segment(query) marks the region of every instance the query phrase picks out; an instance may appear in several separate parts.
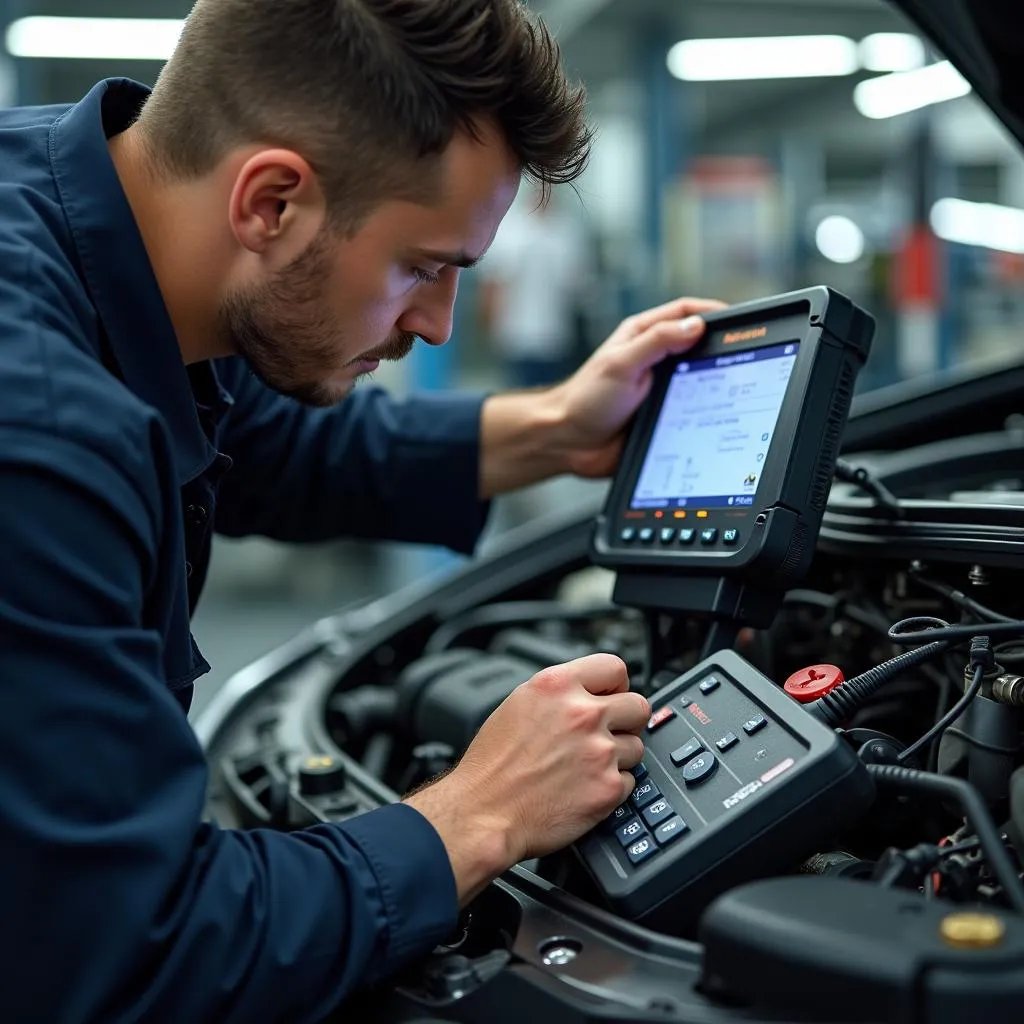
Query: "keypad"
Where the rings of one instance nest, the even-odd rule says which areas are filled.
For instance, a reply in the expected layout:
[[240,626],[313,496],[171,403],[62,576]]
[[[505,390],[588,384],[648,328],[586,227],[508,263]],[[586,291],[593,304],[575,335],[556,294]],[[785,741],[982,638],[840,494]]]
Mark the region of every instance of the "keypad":
[[627,847],[641,837],[646,831],[641,821],[637,818],[633,817],[624,824],[617,828],[615,835],[623,847]]
[[716,746],[720,752],[725,752],[737,744],[739,740],[735,733],[728,732],[716,741]]
[[623,804],[616,808],[608,820],[609,823],[614,829],[623,824],[632,816],[633,812],[632,808],[627,804]]
[[654,538],[654,529],[647,527],[649,528],[642,528],[637,535],[641,543],[648,544],[652,543]]
[[693,737],[680,747],[670,753],[671,762],[678,767],[684,765],[697,754],[704,749],[703,743],[699,737]]
[[696,786],[704,782],[713,775],[718,765],[716,756],[708,751],[690,760],[683,770],[682,777],[688,787]]
[[684,528],[679,530],[678,535],[678,540],[681,545],[692,545],[695,541],[697,534],[697,530],[693,528]]
[[674,816],[675,811],[665,798],[659,798],[643,810],[642,815],[645,822],[649,827],[654,827],[658,824]]
[[666,705],[653,713],[650,718],[647,727],[649,732],[653,732],[658,728],[677,716],[675,711],[670,705]]
[[624,543],[632,543],[636,536],[636,530],[632,527],[626,527],[621,530],[619,537],[620,541]]
[[670,527],[665,527],[660,530],[659,537],[662,544],[665,545],[671,544],[675,539],[676,533],[675,529]]
[[716,676],[712,676],[700,682],[700,692],[706,695],[719,688],[721,684],[720,680]]
[[637,808],[641,810],[662,795],[658,787],[650,778],[638,784],[632,793],[631,800]]
[[685,822],[680,817],[676,816],[669,819],[657,827],[654,832],[654,836],[655,840],[660,846],[664,846],[685,834],[689,829]]
[[700,541],[702,545],[707,546],[714,545],[717,539],[718,533],[717,528],[709,527],[700,531]]
[[635,779],[639,781],[646,777],[649,773],[649,770],[647,766],[644,762],[641,762],[632,768],[631,771]]
[[738,543],[739,537],[739,531],[733,528],[724,530],[722,538],[724,544],[728,546],[734,546]]
[[646,835],[626,848],[626,853],[632,864],[636,865],[641,863],[659,851],[654,841],[649,835]]
[[757,715],[752,718],[743,724],[743,731],[752,736],[766,726],[767,722],[766,718],[762,715]]

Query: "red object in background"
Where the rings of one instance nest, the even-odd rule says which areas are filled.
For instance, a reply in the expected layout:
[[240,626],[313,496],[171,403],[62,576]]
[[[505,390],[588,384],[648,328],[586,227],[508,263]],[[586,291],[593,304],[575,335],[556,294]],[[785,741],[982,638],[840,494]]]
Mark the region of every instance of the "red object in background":
[[942,305],[944,283],[941,256],[941,242],[927,226],[914,226],[910,231],[895,255],[892,265],[892,298],[896,308],[925,306],[934,309]]
[[784,689],[788,694],[801,703],[809,703],[820,698],[842,684],[845,680],[842,671],[834,665],[822,664],[802,669],[790,676],[784,684]]

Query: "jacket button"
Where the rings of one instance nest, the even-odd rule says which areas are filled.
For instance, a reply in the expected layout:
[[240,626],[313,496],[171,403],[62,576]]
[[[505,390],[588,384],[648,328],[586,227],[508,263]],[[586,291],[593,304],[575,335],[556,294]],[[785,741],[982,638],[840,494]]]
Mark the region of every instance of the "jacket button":
[[193,567],[191,562],[186,561],[185,566],[186,578],[191,578],[193,571]]
[[208,515],[207,511],[204,506],[192,504],[187,507],[186,512],[186,516],[190,523],[197,526],[201,525],[206,522]]

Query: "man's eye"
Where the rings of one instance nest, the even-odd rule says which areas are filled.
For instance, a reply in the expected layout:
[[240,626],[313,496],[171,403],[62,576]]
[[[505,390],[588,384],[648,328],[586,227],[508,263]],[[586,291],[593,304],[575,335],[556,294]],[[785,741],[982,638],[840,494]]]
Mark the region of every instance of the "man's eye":
[[437,284],[439,281],[439,274],[428,271],[414,266],[412,269],[413,274],[420,282],[430,284]]

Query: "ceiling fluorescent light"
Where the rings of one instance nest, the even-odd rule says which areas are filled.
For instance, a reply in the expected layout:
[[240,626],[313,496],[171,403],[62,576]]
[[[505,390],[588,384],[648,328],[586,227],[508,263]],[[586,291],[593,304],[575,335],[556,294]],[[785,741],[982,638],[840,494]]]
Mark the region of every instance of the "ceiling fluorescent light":
[[185,22],[179,19],[105,18],[32,16],[16,20],[8,27],[5,42],[11,56],[27,58],[107,59],[114,60],[167,60],[173,52]]
[[1011,207],[994,204],[972,202],[954,198],[939,199],[933,206],[930,215],[931,225],[937,236],[949,242],[982,247],[1010,253],[1024,254],[1024,211]]
[[821,36],[808,36],[701,39],[685,40],[674,45],[669,52],[667,60],[670,73],[677,78],[688,81],[743,80],[839,76],[853,74],[859,67],[857,44],[847,37],[831,35]]
[[854,89],[854,103],[860,113],[867,117],[875,119],[892,117],[934,104],[951,100],[967,95],[971,90],[970,85],[950,62],[944,61],[916,70],[885,75],[861,82]]
[[859,45],[860,64],[863,68],[875,72],[905,72],[923,67],[926,62],[926,53],[924,45],[918,37],[909,33],[875,33],[864,38]]

